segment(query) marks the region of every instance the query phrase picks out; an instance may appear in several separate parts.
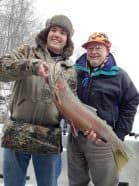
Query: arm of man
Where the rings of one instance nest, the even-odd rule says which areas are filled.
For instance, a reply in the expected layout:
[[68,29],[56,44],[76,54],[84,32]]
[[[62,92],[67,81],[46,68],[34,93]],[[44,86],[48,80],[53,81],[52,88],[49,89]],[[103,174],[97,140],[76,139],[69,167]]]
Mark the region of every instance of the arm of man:
[[28,76],[32,75],[36,73],[36,64],[40,62],[40,60],[35,58],[34,51],[29,45],[23,45],[17,48],[17,49],[12,51],[12,52],[1,57],[0,58],[0,81],[4,81],[5,82],[17,80],[25,78]]
[[129,134],[132,129],[133,124],[135,115],[137,111],[137,107],[139,103],[139,94],[133,83],[127,74],[125,72],[123,79],[123,83],[121,87],[121,88],[123,91],[122,95],[120,99],[120,103],[118,105],[119,111],[118,120],[115,125],[115,129],[114,130],[118,137],[122,140],[124,140],[124,137]]

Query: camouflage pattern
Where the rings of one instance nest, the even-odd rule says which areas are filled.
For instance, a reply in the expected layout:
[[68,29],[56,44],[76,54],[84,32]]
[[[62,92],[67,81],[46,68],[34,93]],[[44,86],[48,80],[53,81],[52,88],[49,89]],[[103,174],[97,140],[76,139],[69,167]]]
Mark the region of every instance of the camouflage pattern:
[[83,48],[87,49],[90,45],[90,44],[95,43],[99,43],[105,45],[108,50],[110,51],[111,45],[112,45],[111,42],[110,42],[108,37],[105,33],[101,32],[94,32],[94,33],[90,35],[87,42],[82,45]]
[[5,134],[2,138],[1,140],[2,142],[2,147],[4,147],[16,150],[16,151],[20,151],[28,153],[46,154],[47,153],[60,153],[61,151],[61,129],[59,128],[48,128],[37,125],[33,125],[28,123],[23,123],[22,125],[20,124],[16,124],[16,127],[12,124],[7,125],[4,130],[5,130]]
[[[37,67],[40,62],[53,63],[57,63],[56,59],[52,59],[49,53],[46,49],[31,47],[27,45],[23,45],[11,53],[0,58],[0,81],[8,82],[11,81],[15,81],[12,96],[10,108],[11,116],[18,124],[13,123],[9,125],[10,120],[5,122],[5,126],[4,135],[2,139],[2,146],[4,147],[32,153],[44,153],[51,152],[56,153],[56,148],[58,153],[61,148],[61,144],[60,137],[61,139],[60,129],[57,129],[47,132],[48,125],[53,127],[59,124],[61,119],[61,115],[57,109],[52,99],[50,89],[42,77],[37,76],[36,71]],[[76,74],[72,66],[71,62],[67,59],[60,59],[58,60],[62,67],[65,78],[73,89],[76,90],[75,74]],[[21,120],[25,122],[20,123]],[[40,137],[42,132],[42,138]],[[39,134],[36,131],[38,130]],[[50,148],[48,151],[48,147]],[[31,134],[30,129],[32,132]]]

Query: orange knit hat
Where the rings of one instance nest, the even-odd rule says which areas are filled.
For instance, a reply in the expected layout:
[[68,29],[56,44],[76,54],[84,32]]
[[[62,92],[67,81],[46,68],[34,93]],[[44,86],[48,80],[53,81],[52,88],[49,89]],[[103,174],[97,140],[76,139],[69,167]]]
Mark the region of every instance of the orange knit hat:
[[83,48],[87,49],[90,44],[95,43],[100,43],[105,45],[108,49],[108,51],[109,49],[110,51],[111,43],[108,38],[108,37],[105,33],[101,32],[95,32],[91,35],[90,36],[87,42],[82,45]]

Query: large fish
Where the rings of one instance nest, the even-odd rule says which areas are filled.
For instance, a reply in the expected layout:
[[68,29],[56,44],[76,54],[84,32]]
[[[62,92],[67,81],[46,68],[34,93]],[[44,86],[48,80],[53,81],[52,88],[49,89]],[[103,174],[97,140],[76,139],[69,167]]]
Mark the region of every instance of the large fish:
[[48,72],[49,72],[48,78],[48,82],[50,87],[53,100],[57,108],[62,114],[62,115],[72,123],[83,132],[92,130],[104,141],[109,143],[111,146],[116,163],[119,170],[127,163],[131,155],[131,151],[128,148],[116,135],[108,124],[94,113],[94,111],[88,107],[79,100],[77,96],[75,96],[71,90],[71,89],[63,76],[61,68],[60,63],[55,63],[57,64],[51,64],[50,63]]

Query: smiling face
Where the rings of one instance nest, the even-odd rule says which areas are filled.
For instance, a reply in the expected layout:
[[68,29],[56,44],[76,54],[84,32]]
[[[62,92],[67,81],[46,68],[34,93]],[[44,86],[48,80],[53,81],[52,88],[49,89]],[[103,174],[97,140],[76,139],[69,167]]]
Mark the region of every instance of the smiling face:
[[63,50],[63,49],[66,45],[67,41],[67,33],[62,27],[56,26],[54,26],[50,28],[47,39],[47,48],[51,50],[53,53],[57,54],[61,54]]
[[96,67],[101,65],[104,61],[109,53],[109,52],[106,46],[102,44],[98,43],[94,43],[90,44],[87,48],[87,58],[91,67]]

